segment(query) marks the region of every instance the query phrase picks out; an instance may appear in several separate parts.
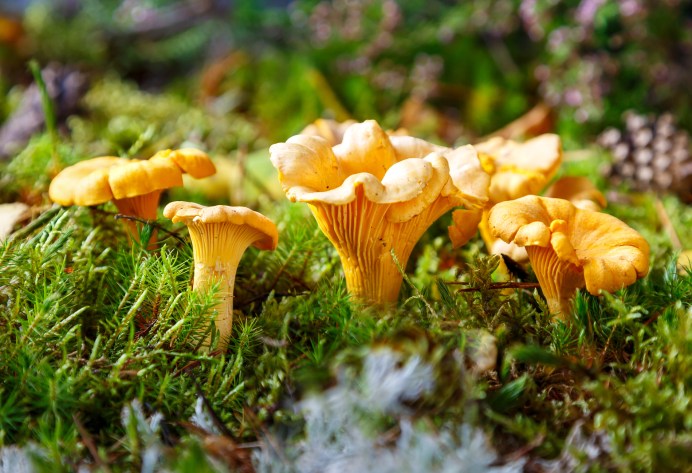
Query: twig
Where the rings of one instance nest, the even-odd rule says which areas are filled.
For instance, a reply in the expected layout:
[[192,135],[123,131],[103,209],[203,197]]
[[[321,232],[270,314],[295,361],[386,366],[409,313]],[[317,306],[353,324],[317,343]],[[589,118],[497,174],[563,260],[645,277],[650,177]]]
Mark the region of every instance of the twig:
[[[502,282],[500,283],[491,283],[486,287],[480,288],[478,287],[474,287],[458,289],[457,292],[469,292],[485,290],[485,289],[494,290],[512,288],[518,288],[520,289],[529,288],[527,289],[540,287],[540,284],[536,283],[528,282]],[[445,284],[464,285],[468,285],[468,282],[448,282]]]
[[87,447],[98,467],[99,467],[106,472],[110,472],[108,465],[101,459],[100,455],[91,435],[84,426],[81,421],[78,414],[73,414],[73,420],[78,431],[82,439],[83,444]]
[[[247,306],[252,303],[256,302],[265,298],[271,293],[271,289],[270,291],[254,296],[247,300],[239,301],[236,307],[239,309],[241,309]],[[275,292],[274,295],[276,297],[285,297],[289,296],[294,297],[299,297],[309,295],[311,292],[311,290],[307,290],[302,292]]]
[[175,232],[171,231],[167,229],[155,220],[151,220],[143,219],[139,217],[126,215],[117,213],[114,217],[116,220],[123,219],[134,221],[153,226],[154,228],[167,234],[174,238],[183,244],[187,244],[187,242]]

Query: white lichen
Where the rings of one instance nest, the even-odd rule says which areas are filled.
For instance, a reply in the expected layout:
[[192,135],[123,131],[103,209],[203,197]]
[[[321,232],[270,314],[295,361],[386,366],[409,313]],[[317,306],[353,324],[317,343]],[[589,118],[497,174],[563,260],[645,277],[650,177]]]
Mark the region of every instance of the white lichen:
[[345,368],[339,373],[337,385],[320,394],[312,395],[296,407],[305,419],[304,436],[273,439],[272,445],[258,451],[254,458],[257,471],[261,473],[318,473],[356,473],[371,472],[386,473],[415,472],[438,473],[457,472],[510,473],[522,471],[524,461],[516,461],[497,467],[498,457],[482,431],[467,424],[435,430],[421,422],[413,423],[407,403],[415,402],[431,392],[435,385],[433,368],[416,355],[405,359],[402,354],[388,349],[379,349],[371,352],[365,357],[362,370],[357,374]]
[[130,404],[123,407],[121,414],[121,420],[123,425],[126,429],[134,427],[135,428],[142,446],[141,453],[141,473],[152,473],[162,470],[157,469],[163,455],[163,447],[160,436],[161,421],[164,419],[162,413],[155,413],[149,417],[146,416],[142,409],[141,403],[135,399]]
[[0,448],[0,473],[33,473],[37,471],[32,464],[31,457],[32,450],[27,447],[20,447],[13,445]]

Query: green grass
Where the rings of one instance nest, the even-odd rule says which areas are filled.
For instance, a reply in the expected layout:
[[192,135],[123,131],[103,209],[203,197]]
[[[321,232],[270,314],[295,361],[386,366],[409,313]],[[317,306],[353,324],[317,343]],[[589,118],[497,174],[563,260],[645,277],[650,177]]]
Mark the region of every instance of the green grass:
[[[692,276],[676,272],[673,252],[658,239],[650,275],[628,288],[603,298],[580,293],[570,323],[552,322],[538,293],[529,289],[506,292],[490,288],[497,259],[485,256],[477,241],[460,251],[452,251],[444,238],[433,238],[420,248],[397,308],[386,312],[360,307],[350,302],[335,253],[302,206],[282,204],[271,209],[282,233],[279,247],[274,253],[249,250],[238,272],[233,340],[227,353],[199,354],[194,344],[213,304],[213,293],[201,296],[191,291],[191,252],[183,232],[176,237],[163,233],[160,250],[152,251],[130,246],[111,214],[79,208],[50,208],[35,223],[14,235],[0,247],[0,441],[1,445],[32,445],[40,449],[39,462],[45,470],[70,471],[93,461],[117,472],[141,468],[146,447],[161,442],[163,463],[178,471],[193,471],[198,460],[212,468],[209,458],[225,459],[203,441],[211,435],[188,424],[200,396],[223,430],[221,435],[235,442],[252,442],[265,437],[267,428],[298,423],[291,404],[309,392],[319,392],[334,383],[334,366],[357,363],[369,347],[385,345],[412,356],[420,355],[435,368],[437,388],[415,406],[415,416],[443,426],[471,419],[490,434],[496,448],[506,455],[527,446],[528,459],[556,458],[576,424],[591,435],[607,432],[610,447],[598,463],[575,454],[587,471],[683,471],[690,463],[692,415],[688,390],[692,384],[691,347]],[[480,374],[468,370],[475,358],[474,343],[483,333],[494,336],[497,346],[497,370]],[[160,414],[164,428],[147,433],[145,418]],[[445,284],[457,274],[476,291],[457,292],[458,286]],[[635,223],[650,231],[657,226],[644,212]],[[666,204],[688,219],[690,210],[668,199]],[[451,269],[440,269],[442,260],[453,261]],[[159,223],[175,232],[181,230],[163,221]],[[140,407],[136,412],[129,407],[134,399]]]

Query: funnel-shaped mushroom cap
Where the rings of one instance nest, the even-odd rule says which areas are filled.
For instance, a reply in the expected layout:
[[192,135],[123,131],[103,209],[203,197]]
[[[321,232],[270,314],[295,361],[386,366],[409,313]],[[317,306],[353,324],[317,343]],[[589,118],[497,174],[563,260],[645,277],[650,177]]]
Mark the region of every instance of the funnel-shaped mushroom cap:
[[[489,177],[483,170],[473,147],[467,146],[453,150],[435,145],[409,136],[388,136],[374,120],[351,125],[346,131],[342,142],[332,148],[326,140],[315,136],[297,135],[282,143],[273,145],[270,149],[272,163],[278,170],[281,183],[290,200],[304,202],[322,202],[337,205],[347,204],[356,198],[356,188],[361,187],[367,199],[375,203],[388,204],[399,203],[403,204],[431,191],[428,187],[431,183],[437,192],[457,199],[460,205],[467,203],[477,206],[486,202]],[[433,172],[433,168],[439,168],[444,175],[442,179]],[[445,181],[439,186],[439,180]]]
[[[648,273],[649,263],[649,246],[640,234],[616,218],[606,214],[578,208],[566,200],[533,196],[527,196],[522,198],[497,204],[489,211],[490,232],[501,239],[527,248],[530,260],[549,303],[553,300],[551,309],[559,307],[564,312],[566,302],[576,289],[585,287],[592,294],[597,295],[602,290],[611,292],[631,284]],[[566,291],[561,282],[565,277],[570,279]]]
[[222,205],[207,207],[191,202],[175,201],[168,204],[164,209],[164,217],[171,219],[174,223],[183,222],[187,225],[191,223],[200,224],[228,224],[251,229],[257,232],[257,239],[250,243],[259,249],[266,250],[274,250],[278,243],[278,232],[274,223],[262,214],[245,207],[234,207]]
[[570,201],[576,207],[588,210],[599,211],[606,207],[607,203],[605,198],[601,192],[595,187],[591,180],[585,177],[568,176],[560,178],[547,189],[544,194],[545,197],[559,198]]
[[490,195],[491,202],[496,203],[538,193],[554,175],[560,165],[562,157],[561,142],[559,136],[552,134],[544,134],[523,143],[496,137],[474,146],[482,156],[485,170],[491,174]]
[[[277,169],[284,190],[290,200],[309,203],[321,229],[340,252],[350,292],[359,298],[377,302],[393,301],[397,298],[401,277],[389,254],[392,249],[404,266],[415,243],[429,225],[447,211],[456,206],[479,208],[488,200],[487,192],[489,177],[483,170],[474,148],[470,146],[452,149],[442,147],[408,136],[390,136],[373,120],[351,125],[345,130],[342,142],[332,147],[329,142],[317,136],[297,135],[270,148],[272,162]],[[378,281],[354,280],[360,278],[373,278]]]

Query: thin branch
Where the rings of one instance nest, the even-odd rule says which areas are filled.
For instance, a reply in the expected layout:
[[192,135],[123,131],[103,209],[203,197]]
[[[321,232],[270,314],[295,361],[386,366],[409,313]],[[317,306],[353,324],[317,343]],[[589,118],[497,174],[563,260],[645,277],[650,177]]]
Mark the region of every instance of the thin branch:
[[104,471],[108,473],[110,470],[107,464],[101,459],[100,455],[91,435],[87,430],[82,423],[80,418],[78,414],[73,414],[73,420],[82,440],[82,442],[87,448],[91,454],[98,467]]
[[151,225],[158,230],[169,235],[177,240],[183,244],[188,244],[177,232],[171,231],[167,229],[162,225],[155,220],[149,220],[138,217],[121,214],[117,213],[114,217],[116,220],[123,219],[139,222],[145,224]]
[[[499,283],[491,283],[486,287],[481,288],[477,287],[473,287],[458,289],[457,292],[469,292],[485,290],[485,289],[492,290],[496,290],[512,288],[524,289],[528,289],[540,287],[540,284],[536,283],[528,282],[503,282]],[[471,283],[466,282],[446,282],[446,284],[455,285],[467,285]]]

